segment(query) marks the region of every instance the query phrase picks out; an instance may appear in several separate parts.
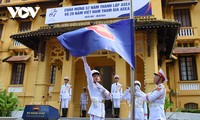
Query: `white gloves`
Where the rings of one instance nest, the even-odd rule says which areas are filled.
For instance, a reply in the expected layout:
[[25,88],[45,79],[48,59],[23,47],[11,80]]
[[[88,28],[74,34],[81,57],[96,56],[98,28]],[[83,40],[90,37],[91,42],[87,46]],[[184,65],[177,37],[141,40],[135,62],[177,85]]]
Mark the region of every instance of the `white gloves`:
[[62,101],[62,97],[60,95],[59,102],[61,102]]
[[135,94],[135,96],[137,96],[141,98],[145,101],[147,101],[146,98],[146,94],[144,92],[140,91],[136,91]]
[[113,100],[113,95],[111,93],[110,95],[111,99],[110,97],[111,103]]
[[139,86],[137,85],[135,85],[135,90],[136,92],[139,91],[137,92],[141,91]]
[[137,84],[135,87],[135,96],[141,97],[145,102],[146,100],[146,94],[142,91],[141,90],[139,86]]
[[83,62],[87,62],[86,59],[86,57],[81,57],[83,61]]

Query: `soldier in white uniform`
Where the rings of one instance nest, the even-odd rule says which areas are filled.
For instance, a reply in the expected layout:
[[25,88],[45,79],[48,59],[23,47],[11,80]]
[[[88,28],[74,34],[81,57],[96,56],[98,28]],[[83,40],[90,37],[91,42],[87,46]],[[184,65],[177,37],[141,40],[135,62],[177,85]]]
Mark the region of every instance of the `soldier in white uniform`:
[[98,83],[100,80],[100,75],[99,71],[95,70],[91,70],[87,62],[85,57],[82,57],[84,63],[84,67],[85,71],[87,77],[88,89],[90,96],[92,102],[90,107],[88,113],[90,116],[90,120],[104,120],[105,118],[105,106],[104,101],[107,100],[111,99],[111,95],[109,91],[105,89],[102,85]]
[[122,86],[119,82],[119,75],[115,75],[114,78],[115,83],[112,84],[111,89],[112,99],[114,110],[114,116],[113,117],[119,118],[120,110],[120,98],[122,94]]
[[[147,120],[147,114],[148,116],[147,111],[147,106],[146,101],[145,101],[141,98],[137,96],[135,96],[135,120]],[[129,103],[129,108],[131,105],[131,92],[129,87],[123,94],[121,97],[121,99],[123,99],[127,100],[128,105]],[[141,89],[141,83],[139,81],[135,81],[135,86],[139,86]],[[131,117],[130,114],[130,110],[129,113],[129,118]]]
[[167,81],[167,79],[162,69],[160,69],[158,73],[154,73],[154,83],[156,84],[156,88],[150,93],[146,94],[141,91],[139,87],[136,87],[136,91],[135,95],[138,96],[140,96],[143,100],[151,102],[150,103],[149,105],[150,111],[149,119],[152,120],[166,120],[164,109],[164,105],[165,101],[166,92],[165,88],[163,84],[164,81]]
[[62,117],[67,117],[68,110],[69,102],[71,99],[72,91],[72,87],[69,83],[68,85],[69,79],[68,77],[64,77],[64,83],[61,87],[60,93],[60,97],[62,112]]
[[83,92],[81,93],[80,102],[81,109],[82,115],[81,117],[86,117],[86,112],[88,101],[88,94],[86,92],[86,87],[83,87]]
[[122,99],[126,100],[127,103],[129,107],[129,113],[128,118],[130,118],[130,114],[131,104],[131,94],[130,87],[127,87],[127,88],[124,92],[120,98],[122,101]]

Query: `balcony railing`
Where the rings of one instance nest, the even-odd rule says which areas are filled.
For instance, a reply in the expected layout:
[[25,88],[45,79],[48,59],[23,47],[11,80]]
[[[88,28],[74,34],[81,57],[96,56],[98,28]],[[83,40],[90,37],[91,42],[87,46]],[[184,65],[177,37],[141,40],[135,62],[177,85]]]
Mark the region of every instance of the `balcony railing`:
[[13,44],[13,46],[24,46],[24,45],[17,41],[14,41]]
[[181,27],[179,32],[178,35],[179,36],[197,36],[198,35],[197,31],[197,27]]
[[198,0],[170,0],[169,3],[169,5],[173,5],[186,4],[197,4],[198,2]]
[[23,92],[23,87],[8,87],[8,92]]
[[200,90],[200,85],[197,83],[189,83],[185,84],[180,84],[180,90]]

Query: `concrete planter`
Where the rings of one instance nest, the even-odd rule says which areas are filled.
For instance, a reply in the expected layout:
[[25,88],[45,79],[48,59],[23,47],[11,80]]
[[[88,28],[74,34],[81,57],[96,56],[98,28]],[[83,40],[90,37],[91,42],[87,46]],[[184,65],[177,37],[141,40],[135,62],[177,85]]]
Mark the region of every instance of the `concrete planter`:
[[12,113],[12,117],[19,118],[21,118],[23,114],[24,111],[13,111]]
[[12,113],[12,117],[0,117],[0,120],[23,120],[22,117],[24,111],[13,111]]
[[16,120],[18,118],[8,117],[0,117],[0,120]]

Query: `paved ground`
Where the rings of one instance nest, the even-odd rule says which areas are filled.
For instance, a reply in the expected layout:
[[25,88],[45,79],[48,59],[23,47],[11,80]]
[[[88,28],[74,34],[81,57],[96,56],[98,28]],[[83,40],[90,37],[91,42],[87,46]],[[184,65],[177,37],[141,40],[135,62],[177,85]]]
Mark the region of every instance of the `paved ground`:
[[[89,118],[61,118],[63,117],[59,118],[59,120],[89,120]],[[18,118],[6,117],[0,117],[0,120],[24,120],[22,118]],[[107,120],[131,120],[129,119],[123,119],[109,118],[104,119]]]
[[[89,120],[89,118],[61,118],[63,117],[59,118],[59,120]],[[7,118],[3,117],[0,117],[0,120],[24,120],[21,118],[13,118],[9,117],[11,118],[5,117]],[[111,118],[107,118],[104,120],[129,120],[131,119],[127,119],[123,118],[125,119]],[[194,120],[192,119],[166,119],[169,120]],[[198,120],[200,120],[199,118]],[[196,120],[197,120],[197,119],[196,118]]]
[[[193,113],[189,113],[175,112],[167,112],[166,114],[167,120],[200,120],[200,114],[196,113],[197,114]],[[24,119],[20,118],[22,115],[21,116],[9,117],[0,117],[0,120],[22,120]],[[76,117],[70,118],[62,118],[62,117],[58,120],[89,120],[89,118],[80,118]],[[125,119],[111,118],[107,118],[104,120],[131,120],[126,118],[123,118]]]
[[[89,120],[89,118],[61,118],[58,120]],[[127,119],[113,118],[107,118],[104,120],[129,120],[131,119]]]
[[[89,120],[89,118],[66,118],[68,119],[64,118],[60,118],[59,120]],[[130,120],[128,119],[122,119],[110,118],[106,118],[106,120]]]
[[[89,118],[61,118],[58,120],[89,120]],[[0,120],[24,120],[21,118],[12,118],[10,117],[11,118],[6,117],[8,118],[0,117]],[[166,119],[169,120],[200,120],[200,118],[196,119],[189,119],[185,118],[187,119]],[[131,120],[129,119],[123,119],[109,118],[104,119],[107,120]]]

